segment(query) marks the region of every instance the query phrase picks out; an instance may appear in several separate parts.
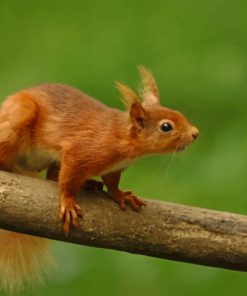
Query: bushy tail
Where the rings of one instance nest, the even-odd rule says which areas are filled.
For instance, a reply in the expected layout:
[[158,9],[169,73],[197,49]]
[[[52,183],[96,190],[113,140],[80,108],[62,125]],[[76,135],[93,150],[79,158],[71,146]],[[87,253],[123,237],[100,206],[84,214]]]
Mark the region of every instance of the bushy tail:
[[0,283],[0,287],[4,290],[6,290],[8,294],[15,294],[22,290],[27,286],[32,287],[38,284],[42,284],[45,276],[50,274],[54,267],[54,261],[48,247],[49,241],[45,239],[3,230],[0,229],[0,276],[1,274]]

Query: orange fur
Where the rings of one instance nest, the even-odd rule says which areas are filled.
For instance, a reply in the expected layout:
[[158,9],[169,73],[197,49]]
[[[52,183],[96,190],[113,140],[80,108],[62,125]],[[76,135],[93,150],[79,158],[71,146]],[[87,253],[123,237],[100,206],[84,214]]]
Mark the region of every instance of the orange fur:
[[117,88],[121,95],[121,99],[124,104],[128,110],[131,106],[133,102],[137,102],[139,100],[137,94],[128,86],[119,82],[115,82],[116,88]]
[[1,240],[0,249],[0,288],[6,290],[10,295],[15,293],[24,289],[25,286],[33,287],[35,285],[43,284],[43,278],[51,273],[54,265],[54,261],[48,249],[48,240],[38,238],[27,235],[21,235],[16,233],[3,230],[0,230],[0,242]]
[[[125,208],[126,204],[136,211],[146,204],[129,191],[125,192],[118,189],[121,172],[136,159],[144,155],[154,153],[167,153],[180,150],[193,143],[198,134],[198,130],[179,112],[161,106],[158,88],[153,75],[143,67],[139,67],[142,83],[141,99],[137,96],[135,92],[127,86],[122,84],[116,84],[127,108],[125,112],[108,107],[78,90],[72,87],[60,84],[46,84],[27,89],[11,96],[3,103],[0,113],[0,168],[27,174],[48,168],[48,178],[58,179],[61,192],[60,200],[61,204],[60,215],[64,222],[64,231],[68,232],[71,223],[77,226],[77,220],[81,210],[76,201],[76,195],[82,185],[90,178],[94,176],[101,176],[104,183],[113,199],[119,203],[121,208]],[[19,242],[28,245],[35,253],[34,242],[28,237],[15,234],[11,235],[7,236],[15,239],[20,237]],[[24,256],[17,270],[25,270],[29,265]],[[161,130],[162,123],[169,123],[172,127],[172,131],[166,132]],[[14,285],[4,283],[6,287],[21,287],[19,276]],[[15,253],[13,248],[13,258],[22,250],[21,246]],[[8,264],[9,274],[5,278],[10,280],[11,268]],[[12,269],[21,260],[16,262],[12,261]],[[5,259],[2,254],[7,254],[3,251],[0,258],[6,263]],[[24,273],[24,282],[26,279],[26,273]]]
[[139,67],[138,65],[139,74],[140,72],[141,82],[142,82],[139,88],[139,92],[140,94],[143,98],[143,104],[146,106],[155,104],[159,104],[160,100],[159,90],[158,89],[157,84],[151,72],[149,71],[144,67],[140,65]]

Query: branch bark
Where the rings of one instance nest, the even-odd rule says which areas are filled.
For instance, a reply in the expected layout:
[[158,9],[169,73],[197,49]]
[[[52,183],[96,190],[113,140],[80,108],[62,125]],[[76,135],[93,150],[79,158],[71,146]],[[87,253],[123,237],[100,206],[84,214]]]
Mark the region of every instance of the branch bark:
[[67,242],[103,248],[107,248],[156,257],[236,270],[247,271],[247,216],[215,211],[152,200],[147,200],[147,207],[143,208],[141,212],[134,212],[129,209],[121,211],[116,203],[110,200],[106,193],[95,191],[82,191],[78,199],[84,213],[83,218],[79,223],[79,229],[73,229],[68,238],[63,234],[61,222],[58,217],[58,210],[59,206],[58,197],[59,190],[56,182],[48,181],[4,172],[0,172],[0,227],[4,229]]

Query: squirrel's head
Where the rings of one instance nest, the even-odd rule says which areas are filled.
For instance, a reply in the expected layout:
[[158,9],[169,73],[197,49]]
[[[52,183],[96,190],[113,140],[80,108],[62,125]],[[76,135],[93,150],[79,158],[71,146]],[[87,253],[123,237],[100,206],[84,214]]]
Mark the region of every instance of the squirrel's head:
[[164,153],[181,151],[187,146],[193,143],[198,136],[199,130],[188,121],[180,112],[161,106],[159,92],[156,82],[152,74],[142,66],[138,66],[141,79],[140,96],[142,99],[142,103],[139,98],[139,97],[131,88],[124,84],[118,83],[116,85],[121,95],[122,100],[127,108],[129,113],[130,123],[129,128],[131,137],[134,139],[138,147],[143,149],[143,153]]

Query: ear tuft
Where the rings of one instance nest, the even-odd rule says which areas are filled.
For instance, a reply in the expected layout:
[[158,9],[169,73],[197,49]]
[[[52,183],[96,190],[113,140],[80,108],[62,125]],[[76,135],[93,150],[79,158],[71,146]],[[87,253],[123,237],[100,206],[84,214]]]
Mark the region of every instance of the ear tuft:
[[148,106],[161,103],[160,102],[160,97],[159,92],[156,81],[151,72],[147,70],[144,66],[140,65],[139,64],[138,68],[141,79],[141,83],[140,92],[143,99],[143,104],[144,106]]
[[115,84],[117,88],[121,95],[121,99],[124,104],[128,110],[129,108],[130,110],[132,103],[140,101],[136,93],[128,86],[124,84],[117,82]]

